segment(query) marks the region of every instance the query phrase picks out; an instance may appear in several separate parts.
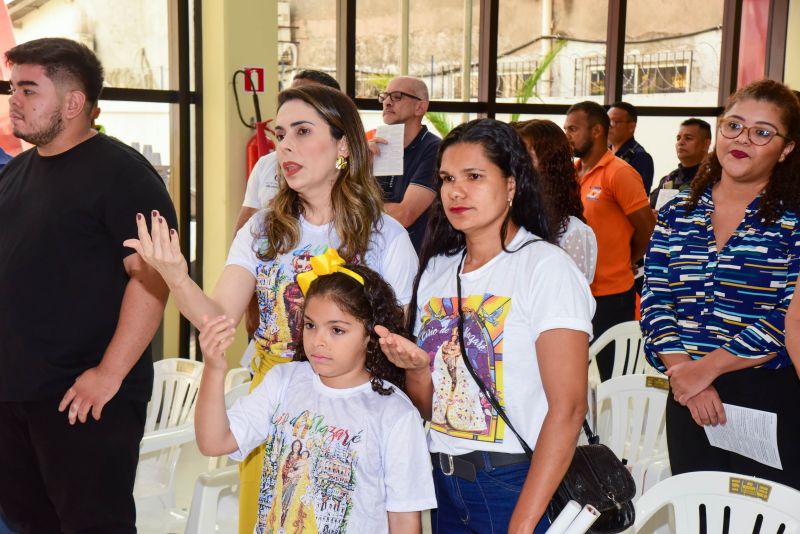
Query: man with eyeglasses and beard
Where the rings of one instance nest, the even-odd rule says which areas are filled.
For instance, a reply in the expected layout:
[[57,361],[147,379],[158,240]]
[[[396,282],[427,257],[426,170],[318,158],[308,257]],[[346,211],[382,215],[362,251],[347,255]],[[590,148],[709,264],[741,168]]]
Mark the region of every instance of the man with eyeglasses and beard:
[[[397,220],[407,229],[415,249],[419,253],[424,236],[427,220],[426,212],[436,196],[434,170],[437,152],[441,139],[429,131],[422,121],[428,108],[429,100],[427,85],[422,81],[411,77],[403,76],[392,79],[385,92],[380,93],[378,100],[383,106],[383,119],[385,124],[404,124],[404,138],[403,175],[377,177],[384,192],[385,212]],[[388,144],[385,139],[377,137],[370,140],[369,147],[373,154],[380,154],[380,144]]]

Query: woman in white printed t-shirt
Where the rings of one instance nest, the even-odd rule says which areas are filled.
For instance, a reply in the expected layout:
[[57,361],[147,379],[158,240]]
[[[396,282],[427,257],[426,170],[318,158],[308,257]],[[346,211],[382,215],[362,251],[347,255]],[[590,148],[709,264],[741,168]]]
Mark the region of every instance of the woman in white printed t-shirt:
[[[168,229],[162,219],[155,216],[152,243],[142,217],[138,220],[141,242],[129,242],[164,278],[181,312],[197,327],[202,329],[206,321],[222,315],[239,322],[253,293],[257,293],[260,321],[255,334],[256,355],[252,364],[254,389],[273,366],[291,361],[294,354],[298,327],[302,326],[302,294],[296,281],[297,274],[310,270],[310,258],[334,247],[347,262],[365,264],[383,277],[393,288],[400,303],[405,305],[410,301],[412,280],[417,268],[417,257],[407,233],[398,222],[382,213],[382,194],[370,170],[368,150],[362,123],[355,105],[345,94],[325,86],[306,86],[280,92],[276,124],[279,189],[269,208],[258,212],[238,231],[230,250],[226,266],[210,298],[188,277],[186,263],[180,252],[177,233]],[[252,533],[256,519],[264,451],[262,447],[251,453],[243,465],[240,488],[240,533]]]
[[[433,456],[438,509],[432,512],[433,533],[468,532],[544,532],[550,524],[544,512],[571,461],[586,408],[588,346],[594,303],[585,277],[566,253],[549,241],[555,239],[544,212],[531,160],[524,144],[511,126],[491,119],[481,119],[456,127],[442,142],[438,158],[439,192],[433,205],[409,319],[418,344],[381,330],[383,350],[397,365],[406,369],[407,392],[424,417],[432,420],[428,443]],[[533,449],[532,461],[481,390],[475,395],[476,375],[499,402],[522,439]],[[452,363],[453,338],[468,358]],[[471,367],[475,375],[459,372],[460,366]],[[476,425],[475,413],[482,414],[482,425]]]

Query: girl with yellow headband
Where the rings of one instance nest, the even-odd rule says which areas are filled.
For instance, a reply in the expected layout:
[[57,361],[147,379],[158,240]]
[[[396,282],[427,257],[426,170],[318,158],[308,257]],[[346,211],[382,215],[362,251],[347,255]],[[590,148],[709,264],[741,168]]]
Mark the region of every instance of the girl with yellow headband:
[[223,353],[233,340],[235,322],[223,316],[213,319],[199,337],[207,368],[213,369],[201,384],[195,419],[198,445],[205,455],[231,454],[234,459],[242,459],[256,446],[266,443],[259,503],[259,514],[255,532],[376,532],[421,532],[421,510],[436,507],[430,463],[421,416],[400,388],[404,387],[405,373],[384,356],[374,327],[377,323],[396,333],[404,333],[404,316],[391,288],[377,273],[363,266],[348,265],[331,249],[324,255],[311,258],[312,270],[297,276],[305,298],[303,322],[293,362],[272,369],[258,388],[235,404],[226,414],[223,387],[227,364]]
[[[407,232],[398,222],[382,213],[382,194],[369,168],[369,155],[362,124],[354,103],[341,92],[323,86],[307,86],[280,92],[276,126],[279,190],[267,209],[257,212],[236,235],[225,267],[211,297],[207,296],[189,277],[186,260],[181,256],[177,232],[169,229],[158,213],[152,213],[152,232],[148,233],[144,215],[138,215],[139,239],[126,242],[161,274],[181,312],[200,330],[206,329],[206,319],[222,315],[239,322],[254,291],[258,298],[260,322],[254,336],[256,355],[252,363],[254,389],[273,366],[291,361],[297,346],[297,334],[301,325],[303,296],[296,280],[297,275],[311,269],[310,259],[330,248],[337,249],[347,262],[365,264],[380,274],[393,288],[400,303],[404,305],[410,301],[413,278],[417,267],[417,259]],[[240,490],[240,533],[253,533],[259,502],[259,488],[263,481],[264,450],[261,446],[243,463]]]

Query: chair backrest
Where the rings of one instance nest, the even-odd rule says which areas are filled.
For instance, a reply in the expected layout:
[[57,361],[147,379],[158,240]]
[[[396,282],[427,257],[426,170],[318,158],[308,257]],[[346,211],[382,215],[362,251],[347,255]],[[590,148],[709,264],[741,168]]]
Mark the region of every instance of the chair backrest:
[[[154,383],[152,396],[147,408],[147,415],[145,425],[145,438],[156,432],[192,424],[203,366],[202,362],[180,358],[168,358],[154,363]],[[168,508],[175,505],[174,486],[175,470],[180,454],[180,445],[171,445],[154,451],[140,454],[134,490],[134,495],[137,499],[137,508],[153,508],[142,499],[149,499],[157,501],[157,508]]]
[[145,433],[174,427],[193,420],[196,399],[204,363],[180,358],[168,358],[154,363],[154,378],[153,393],[147,409],[147,417],[145,427]]
[[630,464],[637,463],[665,455],[667,451],[665,423],[665,409],[669,386],[666,378],[640,374],[614,377],[600,384],[597,389],[597,432],[602,442],[607,446],[620,458],[625,458]]
[[631,374],[643,374],[648,372],[649,366],[644,355],[642,338],[640,326],[638,321],[628,321],[616,325],[608,329],[593,342],[589,349],[590,364],[596,368],[596,357],[599,352],[610,343],[614,343],[614,363],[612,375],[613,377]]
[[252,379],[250,372],[247,368],[241,367],[237,367],[229,370],[226,374],[224,386],[224,391],[227,393],[237,386],[246,382],[250,382]]
[[[674,532],[678,534],[704,532],[711,534],[723,533],[756,532],[763,534],[788,534],[800,532],[800,492],[784,485],[743,475],[723,472],[695,472],[673,476],[655,485],[636,502],[636,518],[635,531],[642,534],[650,532],[657,526],[648,524],[655,513],[667,506],[671,506],[674,513]],[[702,531],[700,524],[705,524],[706,528]]]

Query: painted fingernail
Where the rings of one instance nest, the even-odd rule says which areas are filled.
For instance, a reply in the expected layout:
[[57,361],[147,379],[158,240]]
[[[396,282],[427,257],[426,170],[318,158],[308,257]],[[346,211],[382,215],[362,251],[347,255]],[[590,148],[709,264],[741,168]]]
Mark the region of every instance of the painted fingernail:
[[141,213],[137,213],[136,217],[138,221],[143,219],[143,215]]
[[164,219],[163,217],[159,217],[159,221],[160,223],[164,223]]
[[174,229],[170,229],[170,233],[173,235],[176,235],[177,233],[178,232]]
[[154,217],[158,216],[158,211],[156,210],[152,210],[151,214],[152,214],[153,218]]

